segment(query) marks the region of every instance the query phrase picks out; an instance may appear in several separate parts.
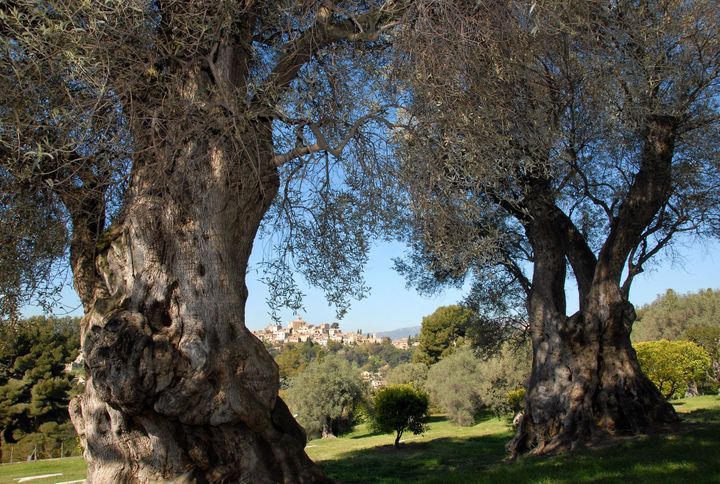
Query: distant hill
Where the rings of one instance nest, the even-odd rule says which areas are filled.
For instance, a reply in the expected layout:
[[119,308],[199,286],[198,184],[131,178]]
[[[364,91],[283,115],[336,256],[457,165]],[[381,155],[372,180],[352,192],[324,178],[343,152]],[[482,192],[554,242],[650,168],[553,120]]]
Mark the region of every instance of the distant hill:
[[397,329],[391,331],[381,332],[376,333],[377,337],[387,337],[393,340],[404,338],[406,338],[409,336],[415,336],[419,334],[422,326],[413,326],[411,327],[405,327]]

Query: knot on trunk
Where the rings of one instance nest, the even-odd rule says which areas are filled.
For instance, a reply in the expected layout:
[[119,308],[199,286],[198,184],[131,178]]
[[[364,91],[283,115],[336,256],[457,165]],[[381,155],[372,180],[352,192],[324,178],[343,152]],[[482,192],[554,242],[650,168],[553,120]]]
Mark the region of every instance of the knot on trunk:
[[582,313],[578,312],[569,317],[558,317],[557,328],[558,334],[564,341],[568,342],[567,348],[573,351],[579,351],[587,345],[591,343],[593,339],[594,333],[592,326],[593,322],[586,319]]
[[151,404],[158,393],[169,386],[175,376],[175,364],[178,360],[177,352],[165,336],[153,334],[145,317],[140,313],[122,310],[112,313],[104,319],[104,324],[93,325],[87,331],[84,339],[83,346],[87,368],[96,390],[101,398],[112,406],[131,414],[139,412]]

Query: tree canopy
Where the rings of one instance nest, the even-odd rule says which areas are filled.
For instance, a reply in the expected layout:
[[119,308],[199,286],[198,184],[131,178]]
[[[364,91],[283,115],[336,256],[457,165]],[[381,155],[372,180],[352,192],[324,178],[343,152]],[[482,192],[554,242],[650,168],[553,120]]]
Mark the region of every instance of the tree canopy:
[[430,315],[423,317],[421,329],[419,336],[419,345],[415,350],[413,358],[414,362],[429,365],[452,353],[457,345],[462,345],[466,332],[475,313],[470,309],[457,305],[439,307]]
[[652,303],[641,306],[638,310],[638,318],[633,333],[633,339],[639,341],[650,341],[662,339],[683,339],[685,332],[696,326],[715,327],[720,329],[720,290],[706,289],[696,293],[680,294],[669,288],[665,293],[657,297]]
[[373,401],[373,412],[371,425],[376,431],[384,433],[395,433],[394,447],[399,447],[401,437],[405,431],[410,431],[415,434],[419,434],[425,431],[424,423],[428,415],[429,400],[426,394],[410,385],[394,385],[385,387],[378,391]]
[[[406,111],[407,127],[398,140],[402,179],[409,188],[413,212],[409,234],[413,251],[405,266],[412,282],[424,288],[440,282],[455,283],[470,275],[475,294],[486,294],[500,312],[527,310],[535,362],[527,396],[528,413],[511,447],[515,452],[543,452],[570,448],[597,433],[613,433],[620,427],[633,431],[677,418],[641,371],[629,344],[629,329],[636,316],[628,299],[632,280],[681,233],[716,237],[720,231],[720,167],[718,163],[720,69],[719,12],[715,1],[613,2],[551,0],[500,2],[448,1],[414,3],[414,27],[403,31],[404,77],[414,93]],[[565,293],[570,270],[578,290],[579,312],[568,316]],[[519,310],[497,294],[519,295],[526,305]],[[642,405],[622,404],[627,395],[642,395]],[[592,404],[596,398],[614,405]]]
[[[140,165],[158,183],[181,183],[163,175],[190,138],[200,139],[217,133],[234,140],[235,164],[252,156],[240,120],[261,123],[273,142],[266,158],[286,181],[267,220],[268,260],[266,281],[276,290],[273,305],[300,305],[292,268],[300,269],[310,282],[322,288],[341,312],[351,298],[365,293],[361,269],[367,253],[366,233],[378,220],[361,207],[383,206],[387,192],[377,189],[384,174],[381,144],[388,110],[374,77],[387,63],[385,33],[396,25],[404,9],[403,2],[353,2],[345,7],[306,1],[227,1],[215,2],[127,2],[115,5],[63,2],[13,2],[0,9],[1,128],[2,244],[0,255],[3,316],[13,315],[27,302],[54,304],[69,245],[73,245],[72,266],[81,265],[80,236],[96,239],[120,214]],[[82,300],[86,290],[75,281]]]
[[[528,271],[537,255],[526,222],[536,209],[557,217],[557,228],[567,227],[569,240],[561,241],[582,294],[591,274],[581,267],[586,258],[595,260],[621,229],[622,211],[645,177],[641,162],[643,138],[659,116],[672,117],[674,137],[662,199],[632,241],[620,265],[630,269],[622,285],[626,293],[634,276],[679,233],[718,234],[718,108],[718,45],[712,33],[717,13],[709,2],[672,2],[661,5],[634,6],[629,2],[606,7],[597,2],[513,2],[505,8],[496,3],[444,2],[417,5],[417,26],[407,31],[409,81],[415,95],[406,115],[411,120],[401,140],[399,154],[415,208],[413,256],[401,266],[419,288],[474,275],[480,300],[486,304],[532,289]],[[521,304],[500,305],[504,310],[521,310]],[[533,209],[533,199],[544,203]]]

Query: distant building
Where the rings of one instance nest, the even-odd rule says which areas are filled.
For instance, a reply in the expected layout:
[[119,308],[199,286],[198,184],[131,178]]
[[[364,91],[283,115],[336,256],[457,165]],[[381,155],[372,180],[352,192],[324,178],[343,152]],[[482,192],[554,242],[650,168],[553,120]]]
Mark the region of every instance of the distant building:
[[360,375],[362,380],[370,385],[374,389],[376,389],[385,386],[385,381],[383,375],[379,372],[375,372],[363,371]]
[[[287,327],[283,327],[280,323],[271,323],[263,329],[251,332],[261,340],[272,345],[281,345],[287,343],[301,343],[309,341],[325,346],[331,342],[349,345],[358,344],[379,344],[383,342],[383,338],[378,338],[375,334],[369,335],[363,334],[361,330],[349,333],[343,332],[337,323],[323,323],[316,325],[310,324],[299,316],[287,323]],[[407,341],[397,343],[392,343],[399,348],[407,349]]]
[[409,349],[409,344],[407,338],[403,339],[401,339],[393,340],[392,343],[396,348],[404,350]]

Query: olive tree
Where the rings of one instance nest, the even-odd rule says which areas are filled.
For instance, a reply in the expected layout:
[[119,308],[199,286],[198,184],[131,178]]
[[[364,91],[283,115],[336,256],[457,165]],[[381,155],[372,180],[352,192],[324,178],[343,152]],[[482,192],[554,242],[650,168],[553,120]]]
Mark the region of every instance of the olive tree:
[[[278,395],[278,371],[269,354],[245,326],[246,274],[255,235],[274,200],[277,214],[302,213],[291,220],[314,224],[313,238],[302,238],[308,279],[321,285],[342,305],[345,289],[363,288],[355,268],[367,252],[361,232],[373,222],[353,207],[355,189],[371,188],[374,149],[383,107],[372,97],[368,76],[381,67],[383,36],[396,25],[404,5],[394,1],[148,1],[100,2],[19,0],[3,3],[0,7],[0,280],[3,316],[16,317],[19,306],[36,298],[52,302],[55,270],[68,255],[73,283],[83,305],[81,336],[88,377],[85,393],[71,402],[70,414],[85,448],[89,482],[205,481],[304,482],[323,480],[322,474],[304,453],[305,436]],[[332,277],[349,282],[332,293]],[[337,250],[343,242],[358,250]],[[292,193],[305,196],[300,207]]]
[[307,368],[293,379],[286,393],[289,405],[298,421],[309,434],[325,438],[334,437],[352,428],[359,407],[362,402],[366,389],[361,377],[359,368],[338,355],[330,355],[310,363]]
[[[398,149],[414,215],[408,233],[414,251],[404,267],[420,286],[431,280],[454,282],[473,276],[476,295],[521,294],[525,304],[533,350],[533,363],[525,405],[525,417],[509,447],[513,454],[566,451],[602,435],[640,432],[678,417],[641,369],[628,339],[636,313],[629,299],[633,279],[682,232],[711,237],[720,234],[718,144],[720,124],[717,101],[720,75],[719,8],[715,1],[628,2],[544,0],[490,1],[425,1],[414,2],[399,63],[412,96],[403,115],[408,128],[396,134]],[[569,277],[573,277],[580,310],[568,315],[566,296]]]
[[484,405],[483,392],[486,388],[483,384],[481,373],[482,362],[469,347],[463,347],[431,366],[427,376],[426,388],[434,406],[441,408],[451,421],[459,425],[466,426],[473,425],[479,412]]

